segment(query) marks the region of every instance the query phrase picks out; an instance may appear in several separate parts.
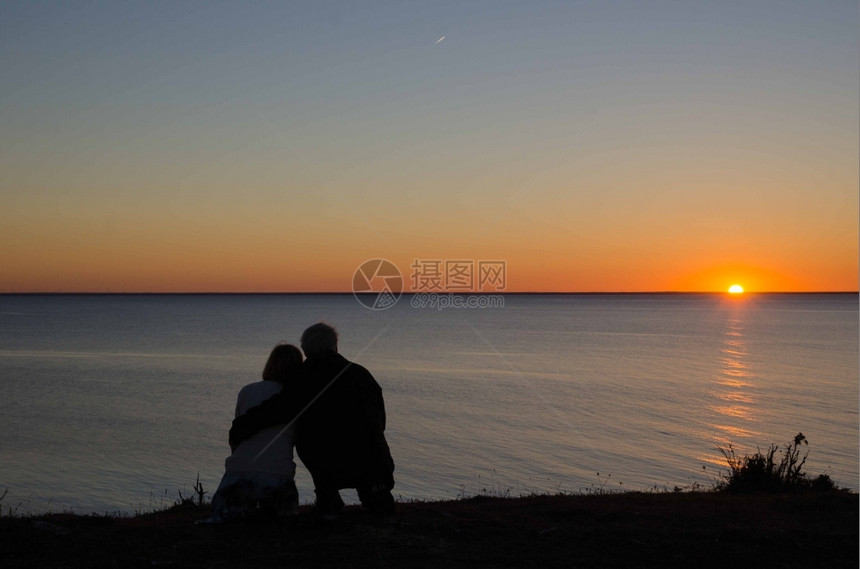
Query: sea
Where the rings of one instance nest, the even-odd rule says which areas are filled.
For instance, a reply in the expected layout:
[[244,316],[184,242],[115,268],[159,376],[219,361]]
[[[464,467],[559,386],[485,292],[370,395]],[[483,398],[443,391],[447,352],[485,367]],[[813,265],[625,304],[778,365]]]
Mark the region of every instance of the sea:
[[[383,310],[373,310],[353,294],[232,294],[0,295],[0,514],[57,512],[133,514],[165,507],[194,494],[198,481],[209,499],[220,481],[229,451],[227,437],[239,388],[258,380],[271,348],[280,341],[296,343],[305,327],[322,320],[337,327],[340,353],[370,370],[383,388],[387,414],[386,435],[396,464],[394,496],[401,501],[451,499],[477,495],[516,496],[534,493],[665,492],[713,487],[727,472],[723,450],[746,454],[790,443],[799,432],[806,437],[807,475],[827,474],[840,486],[858,490],[858,400],[858,294],[749,294],[515,294],[445,303],[405,295]],[[314,500],[310,477],[299,460],[297,478],[302,504]],[[346,502],[358,503],[354,491],[343,491]]]

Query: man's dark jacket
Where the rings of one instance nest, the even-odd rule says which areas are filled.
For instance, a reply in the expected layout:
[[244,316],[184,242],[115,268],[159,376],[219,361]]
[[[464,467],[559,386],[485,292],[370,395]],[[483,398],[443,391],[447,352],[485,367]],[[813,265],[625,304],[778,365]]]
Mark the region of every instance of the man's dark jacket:
[[368,370],[333,351],[325,351],[306,360],[296,381],[285,386],[283,391],[234,420],[230,433],[230,443],[235,445],[265,427],[290,422],[301,410],[306,409],[297,422],[297,450],[299,457],[311,473],[317,490],[370,487],[381,485],[390,490],[394,484],[393,475],[394,465],[384,434],[386,418],[382,390]]

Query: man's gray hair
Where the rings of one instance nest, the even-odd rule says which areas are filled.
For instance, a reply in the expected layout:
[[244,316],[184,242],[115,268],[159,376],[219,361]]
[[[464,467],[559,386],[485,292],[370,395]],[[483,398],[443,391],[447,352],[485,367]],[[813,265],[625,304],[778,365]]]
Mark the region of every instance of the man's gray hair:
[[320,322],[311,326],[304,331],[301,337],[301,347],[306,357],[320,353],[327,350],[337,351],[338,335],[336,329],[325,323]]

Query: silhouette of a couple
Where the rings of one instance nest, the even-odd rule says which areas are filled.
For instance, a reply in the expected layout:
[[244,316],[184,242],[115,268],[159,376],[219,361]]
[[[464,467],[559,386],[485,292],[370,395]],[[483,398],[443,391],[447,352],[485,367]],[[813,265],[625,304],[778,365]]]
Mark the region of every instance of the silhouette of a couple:
[[273,350],[264,368],[262,381],[245,386],[238,395],[236,414],[229,436],[232,453],[225,463],[226,471],[212,501],[212,515],[206,522],[217,523],[243,516],[260,508],[266,515],[281,516],[297,513],[298,495],[294,480],[293,445],[312,476],[316,495],[314,511],[327,516],[337,513],[344,506],[339,489],[355,488],[363,506],[374,513],[384,515],[394,513],[394,501],[392,496],[394,464],[384,434],[386,418],[381,388],[369,371],[341,356],[337,350],[337,331],[327,324],[318,323],[305,330],[301,337],[301,347],[307,359],[303,362],[301,353],[293,344],[279,344]]

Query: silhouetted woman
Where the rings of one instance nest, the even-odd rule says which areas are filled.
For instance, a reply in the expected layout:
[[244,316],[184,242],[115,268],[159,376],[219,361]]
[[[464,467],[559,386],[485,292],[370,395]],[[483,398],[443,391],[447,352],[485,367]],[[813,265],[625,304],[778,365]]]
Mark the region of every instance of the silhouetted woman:
[[[297,513],[298,494],[294,479],[296,466],[293,457],[295,434],[294,426],[286,430],[284,425],[275,425],[260,431],[237,446],[225,462],[226,471],[212,499],[212,515],[204,523],[219,523],[237,518],[259,510],[270,516],[284,516]],[[238,394],[235,416],[238,417],[280,391],[284,385],[295,379],[301,367],[302,355],[299,349],[290,344],[278,344],[271,353],[262,374],[263,380],[246,386]]]

